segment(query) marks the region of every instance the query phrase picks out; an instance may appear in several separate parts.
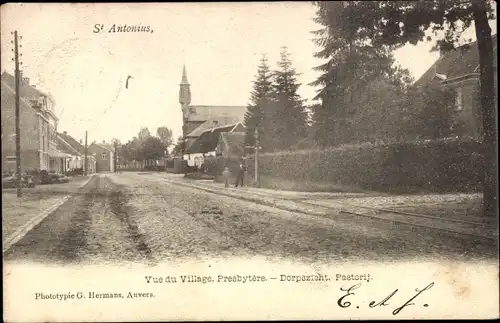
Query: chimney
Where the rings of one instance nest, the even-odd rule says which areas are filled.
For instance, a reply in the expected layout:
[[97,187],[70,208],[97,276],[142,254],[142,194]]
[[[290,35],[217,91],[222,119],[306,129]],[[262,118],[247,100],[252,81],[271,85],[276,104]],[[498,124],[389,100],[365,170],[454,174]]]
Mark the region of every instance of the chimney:
[[27,77],[23,77],[22,79],[24,84],[29,85],[29,80],[31,80]]
[[66,135],[67,135],[67,131],[63,131],[63,134]]
[[106,143],[105,140],[102,140],[102,144],[105,144]]
[[81,138],[79,141],[80,144],[83,144],[83,140]]

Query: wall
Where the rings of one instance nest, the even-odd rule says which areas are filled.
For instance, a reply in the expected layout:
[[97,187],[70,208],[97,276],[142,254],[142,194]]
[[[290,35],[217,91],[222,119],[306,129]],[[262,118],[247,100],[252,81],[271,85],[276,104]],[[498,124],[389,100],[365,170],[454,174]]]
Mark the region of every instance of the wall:
[[[38,151],[40,142],[39,137],[38,117],[35,111],[25,103],[21,102],[20,107],[21,161],[21,165],[22,171],[29,170],[37,168],[40,169],[40,156]],[[15,116],[14,94],[5,91],[2,86],[1,111],[2,137],[2,169],[10,169],[16,165],[15,161],[13,162],[7,162],[6,157],[16,155]]]
[[456,91],[461,91],[462,109],[461,111],[455,111],[454,114],[455,121],[457,122],[458,127],[456,130],[456,135],[467,136],[478,138],[482,130],[482,122],[480,114],[479,81],[476,77],[471,79],[468,79],[455,83],[447,85]]
[[[96,172],[107,172],[112,171],[110,159],[112,156],[108,150],[94,144],[91,144],[88,148],[88,154],[90,154],[91,155],[95,153],[96,165]],[[107,157],[106,160],[102,159],[102,155],[103,151],[107,153]]]

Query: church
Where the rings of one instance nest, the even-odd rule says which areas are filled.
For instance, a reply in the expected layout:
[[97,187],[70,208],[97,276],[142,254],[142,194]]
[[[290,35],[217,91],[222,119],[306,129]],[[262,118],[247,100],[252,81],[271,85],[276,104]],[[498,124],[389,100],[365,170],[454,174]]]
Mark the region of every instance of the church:
[[183,117],[183,126],[182,131],[185,142],[184,151],[191,151],[188,153],[184,153],[184,160],[188,160],[188,165],[193,166],[195,158],[198,160],[203,158],[203,153],[195,152],[189,149],[197,139],[204,133],[215,129],[237,127],[241,129],[247,109],[247,106],[233,106],[191,105],[191,91],[187,76],[186,67],[183,66],[182,78],[180,83],[179,102],[180,103]]

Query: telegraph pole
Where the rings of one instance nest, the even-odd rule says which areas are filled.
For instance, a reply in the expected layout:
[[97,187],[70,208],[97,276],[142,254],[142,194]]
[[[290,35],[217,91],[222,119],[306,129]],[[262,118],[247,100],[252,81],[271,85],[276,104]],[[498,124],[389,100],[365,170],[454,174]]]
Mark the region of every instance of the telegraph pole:
[[18,36],[17,31],[14,31],[14,35],[15,69],[15,120],[16,142],[16,162],[17,184],[17,197],[22,197],[21,180],[21,156],[20,152],[21,148],[20,137],[20,78],[19,63],[19,59]]
[[115,140],[114,145],[114,172],[117,172],[117,164],[118,154],[117,156],[118,152],[117,143]]
[[257,184],[258,187],[259,185],[259,144],[260,146],[259,139],[259,135],[258,128],[256,128],[255,131],[255,154],[255,180]]
[[87,158],[88,154],[87,137],[87,130],[85,133],[85,148],[84,165],[84,175],[87,176],[87,169],[88,165]]

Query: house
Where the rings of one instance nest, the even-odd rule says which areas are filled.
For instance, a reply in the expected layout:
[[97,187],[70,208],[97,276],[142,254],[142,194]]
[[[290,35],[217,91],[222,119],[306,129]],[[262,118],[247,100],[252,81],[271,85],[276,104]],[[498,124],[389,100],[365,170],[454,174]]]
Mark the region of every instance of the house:
[[[191,145],[185,152],[185,154],[188,165],[192,167],[194,166],[201,167],[205,157],[218,155],[216,154],[217,148],[221,139],[221,134],[229,134],[238,133],[244,136],[245,128],[242,123],[235,123],[237,124],[232,124],[210,128],[205,130],[201,134]],[[242,148],[243,150],[243,143]]]
[[[57,134],[57,148],[61,151],[66,153],[71,156],[65,160],[65,171],[72,171],[81,169],[84,173],[85,155],[85,148],[82,143],[76,140],[65,131]],[[87,157],[87,165],[88,167],[87,174],[95,173],[96,169],[96,165],[95,156],[88,154]]]
[[[199,105],[191,105],[191,96],[190,85],[187,78],[186,69],[184,65],[180,87],[179,100],[183,114],[183,127],[184,151],[190,148],[193,143],[207,130],[216,127],[220,127],[232,125],[243,122],[245,114],[247,110],[246,106],[221,106]],[[184,154],[184,160],[190,160],[189,154]]]
[[[21,168],[22,172],[35,169],[61,172],[64,161],[68,156],[57,149],[56,134],[58,119],[54,111],[54,101],[51,96],[38,90],[35,85],[31,84],[29,78],[23,76],[20,70],[20,116]],[[16,171],[16,142],[15,119],[15,77],[4,71],[1,76],[1,120],[2,126],[2,171]]]
[[[444,86],[454,91],[455,100],[453,116],[453,123],[458,132],[457,135],[464,136],[479,137],[482,132],[482,122],[480,110],[480,94],[479,54],[477,42],[473,42],[461,46],[446,52],[441,52],[437,61],[415,82],[415,86],[420,87],[432,84]],[[497,66],[497,37],[492,35],[493,47],[494,70]],[[495,89],[497,89],[497,77],[495,72]]]
[[96,163],[96,172],[114,172],[114,155],[115,151],[113,145],[104,141],[102,143],[98,143],[94,141],[88,148],[88,152],[95,157]]

